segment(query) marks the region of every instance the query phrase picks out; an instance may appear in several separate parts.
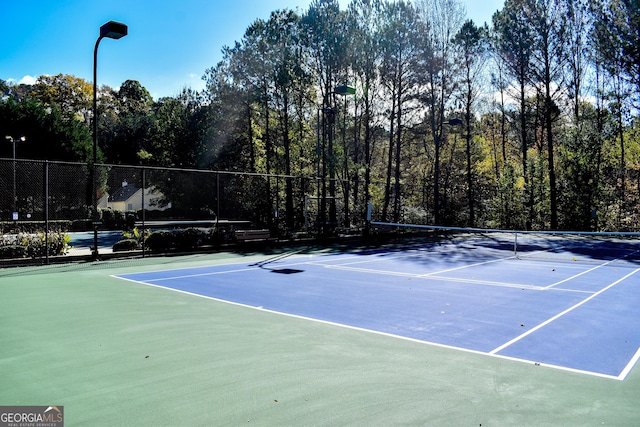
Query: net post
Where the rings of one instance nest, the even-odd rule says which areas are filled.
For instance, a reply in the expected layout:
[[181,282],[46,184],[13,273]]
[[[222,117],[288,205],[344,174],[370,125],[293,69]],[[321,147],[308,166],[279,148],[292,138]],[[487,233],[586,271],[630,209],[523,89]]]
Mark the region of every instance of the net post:
[[518,237],[518,233],[516,232],[514,232],[514,255],[517,259],[518,253],[517,249]]

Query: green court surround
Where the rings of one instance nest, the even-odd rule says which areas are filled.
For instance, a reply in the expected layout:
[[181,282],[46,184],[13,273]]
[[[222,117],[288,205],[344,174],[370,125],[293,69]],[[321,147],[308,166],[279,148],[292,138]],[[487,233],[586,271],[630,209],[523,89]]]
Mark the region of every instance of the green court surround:
[[65,426],[217,426],[221,425],[296,426],[394,426],[628,426],[640,424],[640,372],[636,367],[623,382],[456,350],[285,316],[119,280],[110,276],[116,274],[232,262],[256,262],[270,254],[237,255],[221,254],[20,269],[0,276],[0,405],[64,405]]

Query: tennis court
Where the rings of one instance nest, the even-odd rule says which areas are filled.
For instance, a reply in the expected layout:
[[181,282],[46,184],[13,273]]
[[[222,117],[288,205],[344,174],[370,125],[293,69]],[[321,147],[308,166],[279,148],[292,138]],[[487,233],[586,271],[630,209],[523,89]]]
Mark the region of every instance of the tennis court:
[[636,241],[606,242],[588,239],[575,246],[522,240],[516,254],[510,239],[492,235],[473,239],[457,237],[362,248],[296,248],[246,254],[224,253],[24,270],[2,278],[0,286],[0,373],[3,379],[0,405],[64,405],[67,425],[632,425],[640,421],[640,377],[636,365],[640,343],[640,266]]
[[268,311],[429,343],[618,379],[624,379],[640,355],[640,265],[633,262],[634,249],[628,249],[621,255],[619,249],[605,260],[588,262],[572,257],[571,261],[522,259],[505,247],[495,246],[483,255],[467,250],[468,242],[447,241],[401,248],[332,255],[279,256],[259,263],[180,269],[118,276],[128,280]]

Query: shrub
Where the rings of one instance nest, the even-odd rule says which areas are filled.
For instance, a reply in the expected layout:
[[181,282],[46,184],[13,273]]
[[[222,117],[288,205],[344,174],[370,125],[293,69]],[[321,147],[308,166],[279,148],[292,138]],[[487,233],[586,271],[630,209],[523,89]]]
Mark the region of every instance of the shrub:
[[100,211],[103,223],[105,228],[113,230],[122,229],[126,228],[127,223],[126,218],[124,212],[110,209],[101,209]]
[[[0,233],[7,233],[15,234],[22,233],[30,233],[43,232],[45,225],[45,221],[22,221],[18,222],[10,221],[2,221],[0,224]],[[66,220],[53,220],[49,221],[49,231],[69,230],[72,225],[72,221]]]
[[116,242],[113,246],[113,251],[115,252],[124,251],[128,251],[137,249],[139,246],[138,241],[134,239],[126,239]]
[[26,248],[22,246],[16,245],[6,245],[4,246],[0,246],[0,259],[5,259],[22,258],[26,257]]
[[192,249],[198,247],[202,245],[206,238],[206,234],[202,231],[194,228],[189,228],[187,229],[174,231],[175,240],[176,240],[175,244],[178,249]]
[[27,255],[33,258],[39,258],[48,255],[53,256],[66,254],[70,248],[69,244],[71,237],[64,233],[59,232],[49,233],[48,240],[48,247],[47,245],[45,233],[40,232],[33,234],[25,234],[22,238],[23,244],[27,249]]
[[201,230],[193,228],[181,230],[161,230],[155,231],[148,235],[145,241],[145,247],[151,251],[165,251],[177,249],[178,250],[184,250],[193,249],[203,245],[207,241],[209,240],[208,234]]
[[145,247],[151,251],[160,251],[169,250],[175,247],[175,239],[173,234],[171,231],[163,230],[153,231],[146,239],[145,242]]
[[53,256],[66,254],[70,248],[69,244],[71,237],[63,232],[50,232],[47,237],[42,231],[35,233],[21,233],[9,235],[5,235],[0,238],[0,247],[2,250],[0,257],[5,258],[18,258],[25,257],[40,258],[48,255]]

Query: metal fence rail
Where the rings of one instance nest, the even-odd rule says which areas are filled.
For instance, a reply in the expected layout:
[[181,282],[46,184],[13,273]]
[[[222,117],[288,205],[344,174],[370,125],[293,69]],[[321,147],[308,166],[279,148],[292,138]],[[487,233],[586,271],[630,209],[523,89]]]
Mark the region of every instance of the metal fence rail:
[[[320,230],[318,219],[327,221],[318,212],[318,203],[308,202],[318,198],[318,179],[278,175],[99,164],[93,165],[74,163],[0,158],[0,260],[32,259],[47,262],[54,256],[89,256],[96,248],[101,255],[121,250],[138,251],[144,255],[162,246],[151,247],[152,240],[144,241],[153,234],[172,232],[178,241],[191,233],[192,243],[171,243],[197,246],[218,245],[233,239],[233,231],[238,228],[265,229],[275,238],[287,238],[304,234],[313,234]],[[53,247],[52,243],[61,237],[69,240],[64,248]],[[22,250],[19,246],[33,246],[35,240],[42,241],[38,250]],[[131,240],[128,244],[113,247],[121,240]]]

